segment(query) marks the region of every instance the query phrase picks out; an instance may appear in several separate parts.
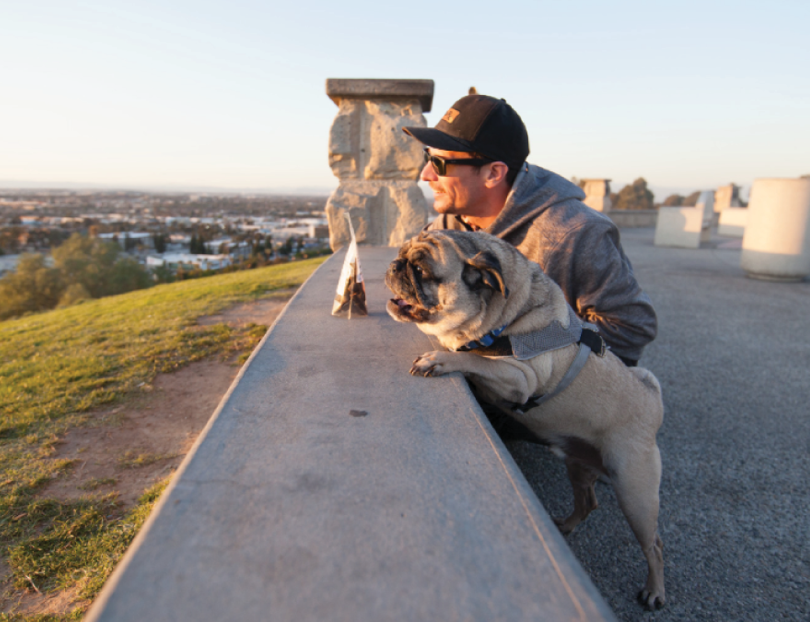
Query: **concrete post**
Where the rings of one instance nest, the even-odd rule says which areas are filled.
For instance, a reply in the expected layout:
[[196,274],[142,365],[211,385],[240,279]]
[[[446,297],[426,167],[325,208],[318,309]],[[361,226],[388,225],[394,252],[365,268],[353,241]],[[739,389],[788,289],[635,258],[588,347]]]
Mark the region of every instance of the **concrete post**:
[[700,242],[708,242],[710,239],[710,229],[717,224],[717,215],[714,209],[715,193],[712,191],[702,191],[698,198],[695,206],[702,214],[702,221]]
[[340,108],[330,130],[329,149],[329,164],[341,183],[328,200],[326,210],[330,231],[330,245],[335,250],[349,243],[350,236],[344,212],[351,217],[359,244],[398,246],[421,230],[427,223],[428,205],[417,183],[423,164],[422,145],[403,133],[402,128],[408,126],[427,126],[422,113],[430,111],[434,89],[433,80],[396,80],[326,79],[326,93]]
[[718,188],[714,193],[714,211],[720,213],[729,208],[734,207],[742,207],[739,198],[739,192],[740,188],[734,184],[730,184]]
[[612,202],[610,198],[610,179],[582,179],[581,183],[586,196],[583,203],[595,210],[606,214],[612,210]]
[[748,211],[748,218],[742,244],[741,267],[753,278],[784,281],[798,281],[810,275],[810,179],[805,178],[797,179],[756,179],[751,190]]

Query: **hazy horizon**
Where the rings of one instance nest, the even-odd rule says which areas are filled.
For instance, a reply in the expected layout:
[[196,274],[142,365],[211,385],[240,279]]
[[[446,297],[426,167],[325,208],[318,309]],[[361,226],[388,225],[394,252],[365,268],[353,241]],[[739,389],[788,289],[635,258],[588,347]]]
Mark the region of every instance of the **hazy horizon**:
[[[105,191],[167,193],[236,194],[255,194],[273,196],[310,196],[327,198],[338,185],[337,179],[333,187],[307,188],[233,188],[202,186],[179,186],[123,185],[110,185],[104,184],[32,182],[28,186],[21,182],[0,180],[0,191]],[[653,193],[655,202],[659,203],[672,194],[680,194],[685,196],[699,190],[711,190],[717,188],[681,187],[662,187],[647,185]],[[428,204],[432,206],[433,196],[432,192],[426,183],[420,181],[419,185],[425,195]],[[742,199],[746,200],[750,190],[750,186],[740,186]],[[618,186],[611,181],[611,192],[617,192],[623,188],[625,184]]]

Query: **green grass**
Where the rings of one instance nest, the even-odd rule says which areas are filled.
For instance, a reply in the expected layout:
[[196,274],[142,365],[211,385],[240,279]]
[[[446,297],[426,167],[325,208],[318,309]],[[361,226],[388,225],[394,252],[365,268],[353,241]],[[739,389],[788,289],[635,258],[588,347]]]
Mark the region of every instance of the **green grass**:
[[[70,428],[87,423],[87,411],[117,402],[129,394],[150,387],[157,373],[173,371],[188,363],[214,355],[246,357],[265,332],[265,327],[232,328],[224,324],[200,326],[195,322],[202,316],[215,314],[236,303],[267,297],[274,291],[299,285],[325,258],[316,259],[164,285],[0,323],[0,547],[13,572],[16,588],[30,588],[33,582],[41,592],[81,585],[82,598],[93,598],[115,562],[99,562],[103,555],[83,550],[89,546],[108,551],[124,551],[133,521],[119,516],[113,497],[87,497],[73,504],[37,498],[37,491],[46,483],[72,467],[70,461],[54,459],[56,441]],[[128,456],[131,468],[146,464],[153,456]]]

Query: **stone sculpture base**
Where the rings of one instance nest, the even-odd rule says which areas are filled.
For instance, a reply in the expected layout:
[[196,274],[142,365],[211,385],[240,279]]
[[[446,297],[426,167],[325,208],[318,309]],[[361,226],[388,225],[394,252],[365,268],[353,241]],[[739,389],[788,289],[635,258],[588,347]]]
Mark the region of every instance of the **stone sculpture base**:
[[326,212],[330,227],[330,244],[333,249],[339,248],[344,245],[350,236],[344,213],[348,213],[351,218],[358,243],[379,244],[398,247],[415,235],[427,224],[428,207],[423,193],[414,180],[389,181],[358,180],[356,181],[343,181],[330,197],[326,206]]
[[752,187],[746,225],[742,243],[741,266],[751,278],[784,281],[800,281],[810,275],[810,179],[771,178],[755,180]]

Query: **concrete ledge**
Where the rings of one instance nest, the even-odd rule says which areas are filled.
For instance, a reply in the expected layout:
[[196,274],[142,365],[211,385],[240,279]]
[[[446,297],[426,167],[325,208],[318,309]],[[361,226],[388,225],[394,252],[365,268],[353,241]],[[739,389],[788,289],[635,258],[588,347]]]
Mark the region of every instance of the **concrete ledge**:
[[326,93],[338,107],[342,99],[382,99],[386,100],[405,99],[418,99],[423,112],[430,112],[434,93],[434,81],[422,79],[403,80],[391,79],[346,79],[328,78],[326,82]]
[[609,211],[606,215],[620,228],[636,228],[651,227],[655,226],[658,215],[658,210],[614,210]]
[[394,248],[360,247],[370,316],[349,320],[329,316],[344,253],[334,255],[304,285],[249,360],[145,526],[90,611],[88,620],[458,620],[610,620],[614,617],[570,551],[459,376],[427,379],[407,375],[412,359],[433,346],[414,326],[394,323],[383,310],[388,294],[383,282],[384,269],[397,252]]
[[747,208],[743,208],[729,207],[720,212],[717,234],[721,236],[737,237],[742,238],[744,235],[748,217],[748,212]]
[[701,241],[703,229],[703,210],[692,207],[660,207],[656,225],[654,241],[655,246],[664,246],[682,248],[699,248]]

